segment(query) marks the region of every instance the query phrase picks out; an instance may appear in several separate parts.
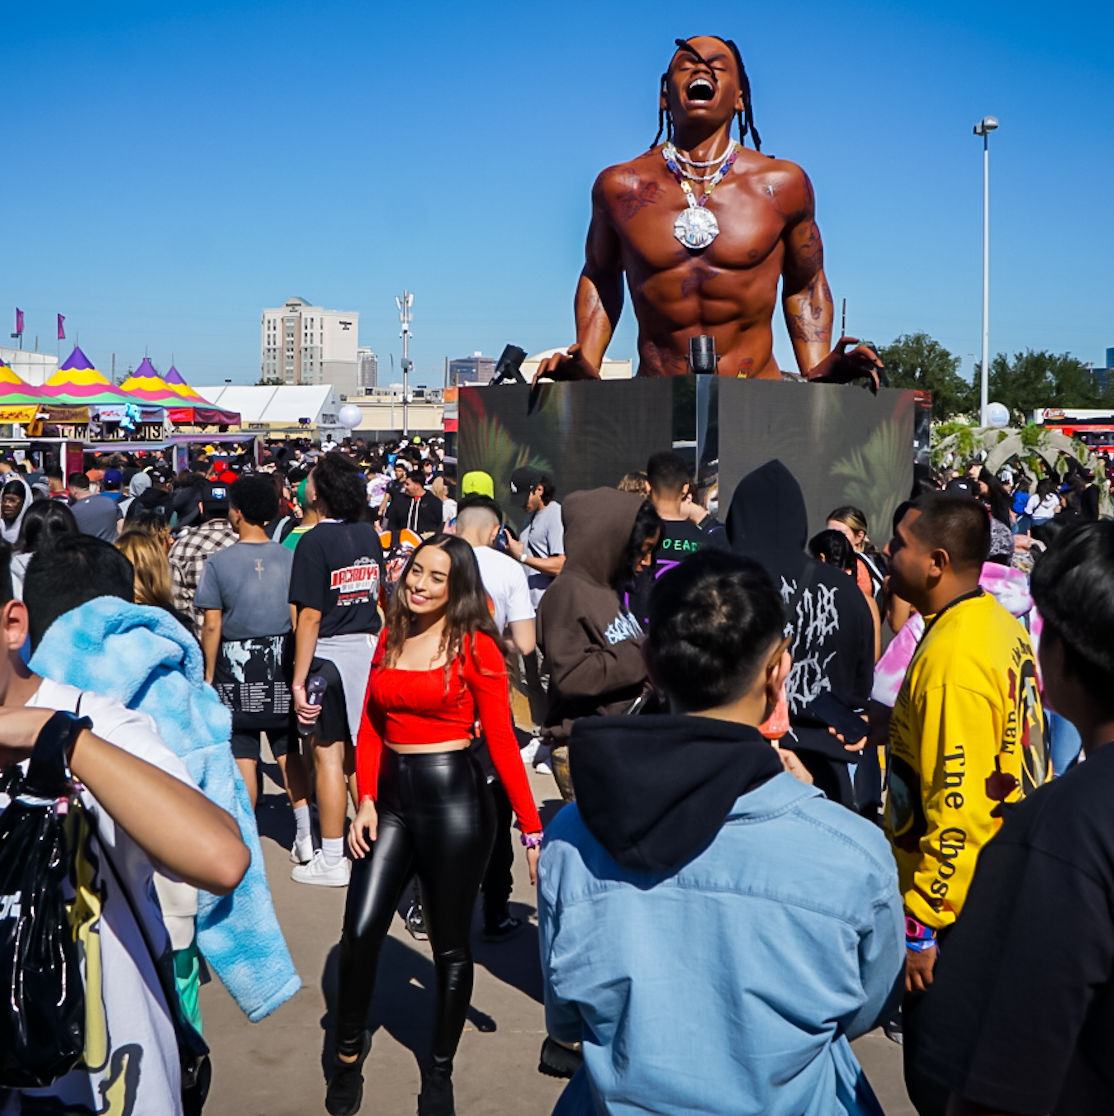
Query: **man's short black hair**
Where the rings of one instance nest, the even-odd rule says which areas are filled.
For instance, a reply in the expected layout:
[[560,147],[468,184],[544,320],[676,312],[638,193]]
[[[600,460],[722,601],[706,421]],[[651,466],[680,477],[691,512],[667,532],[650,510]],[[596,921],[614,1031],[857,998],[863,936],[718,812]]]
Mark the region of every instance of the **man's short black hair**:
[[424,473],[419,469],[410,469],[407,474],[406,479],[413,483],[419,484],[424,487],[425,481]]
[[1105,707],[1114,707],[1114,643],[1110,640],[1114,625],[1114,522],[1101,520],[1065,528],[1036,563],[1031,577],[1031,594],[1044,623],[1042,640],[1057,639],[1063,645],[1066,666]]
[[828,564],[849,573],[854,576],[856,572],[857,557],[853,545],[844,533],[835,529],[824,529],[809,540],[807,548],[812,557],[823,560]]
[[237,509],[249,524],[260,527],[264,526],[277,516],[279,508],[279,501],[274,482],[268,474],[251,474],[239,478],[230,486],[229,497],[230,506]]
[[318,500],[324,507],[329,517],[351,522],[359,521],[367,506],[366,486],[354,461],[339,451],[332,451],[319,458],[313,472],[313,481]]
[[500,505],[492,498],[481,493],[469,493],[460,499],[457,506],[458,517],[464,511],[476,508],[484,509],[495,515],[501,524],[503,523],[503,513]]
[[70,472],[67,477],[67,486],[80,490],[90,490],[90,482],[88,476],[83,472]]
[[646,476],[653,493],[673,495],[680,493],[686,484],[692,485],[692,472],[682,457],[671,451],[661,451],[651,456],[647,462]]
[[693,712],[715,708],[739,698],[753,685],[774,643],[784,635],[786,618],[781,599],[766,570],[752,560],[723,551],[703,549],[658,579],[650,596],[647,652],[654,680],[682,710]]
[[952,566],[959,569],[981,568],[989,553],[991,539],[989,514],[979,502],[967,496],[936,492],[921,495],[912,505],[912,509],[920,513],[909,529],[925,545],[947,551]]
[[23,598],[28,610],[31,648],[35,649],[52,623],[62,615],[98,597],[109,596],[131,602],[134,598],[134,570],[128,559],[110,543],[87,534],[60,536],[47,548],[37,551],[29,562],[24,581]]
[[492,511],[502,522],[503,516],[501,506],[493,498],[481,493],[469,493],[458,500],[458,512],[470,507],[482,507]]

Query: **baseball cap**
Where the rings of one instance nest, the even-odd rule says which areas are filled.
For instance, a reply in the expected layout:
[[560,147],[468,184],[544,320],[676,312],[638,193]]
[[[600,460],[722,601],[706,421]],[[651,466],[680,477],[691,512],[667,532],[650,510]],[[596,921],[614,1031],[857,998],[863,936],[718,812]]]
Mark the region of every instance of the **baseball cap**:
[[102,482],[103,486],[113,485],[120,488],[123,480],[123,476],[121,470],[114,468],[110,468],[104,471]]
[[947,485],[945,491],[952,494],[969,496],[973,498],[978,498],[979,494],[978,483],[970,478],[964,477],[958,477],[950,481]]
[[202,490],[202,502],[204,514],[208,517],[226,515],[229,507],[229,485],[222,483],[207,483]]
[[512,473],[510,481],[510,492],[517,497],[525,497],[531,490],[544,482],[547,478],[540,471],[530,467],[520,467]]
[[460,490],[462,495],[476,493],[494,499],[494,486],[492,477],[487,472],[480,470],[473,470],[465,473],[461,479],[461,485]]

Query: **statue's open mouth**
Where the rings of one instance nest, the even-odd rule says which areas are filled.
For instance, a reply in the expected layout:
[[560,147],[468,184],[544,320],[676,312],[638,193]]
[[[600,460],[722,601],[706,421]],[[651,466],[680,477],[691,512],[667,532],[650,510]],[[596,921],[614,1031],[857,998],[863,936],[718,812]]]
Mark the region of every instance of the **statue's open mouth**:
[[688,98],[692,101],[709,101],[713,99],[715,95],[715,88],[711,81],[703,77],[698,77],[688,84],[686,91]]

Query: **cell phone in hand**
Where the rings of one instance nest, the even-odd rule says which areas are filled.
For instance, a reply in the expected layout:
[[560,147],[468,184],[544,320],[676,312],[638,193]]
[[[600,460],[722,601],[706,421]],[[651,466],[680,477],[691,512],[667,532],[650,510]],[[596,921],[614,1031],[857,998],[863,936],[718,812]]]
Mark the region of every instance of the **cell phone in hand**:
[[810,703],[807,711],[834,729],[843,738],[846,744],[855,744],[868,734],[868,721],[863,719],[860,712],[851,709],[830,691],[823,691]]

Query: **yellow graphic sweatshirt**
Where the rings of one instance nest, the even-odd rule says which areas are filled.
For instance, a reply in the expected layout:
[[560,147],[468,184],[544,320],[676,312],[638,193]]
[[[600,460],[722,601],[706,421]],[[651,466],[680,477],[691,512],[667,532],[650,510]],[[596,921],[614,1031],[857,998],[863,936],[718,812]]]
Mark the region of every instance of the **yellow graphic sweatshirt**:
[[894,708],[891,723],[891,770],[885,824],[898,866],[899,884],[907,913],[935,930],[950,927],[961,910],[980,850],[1001,825],[1001,803],[1016,801],[1049,778],[1035,659],[1026,629],[992,596],[980,591],[979,595],[960,599],[931,619],[907,671]]

